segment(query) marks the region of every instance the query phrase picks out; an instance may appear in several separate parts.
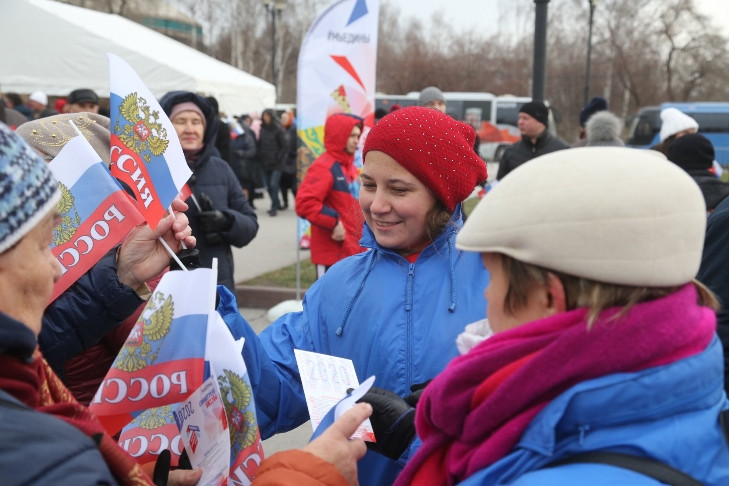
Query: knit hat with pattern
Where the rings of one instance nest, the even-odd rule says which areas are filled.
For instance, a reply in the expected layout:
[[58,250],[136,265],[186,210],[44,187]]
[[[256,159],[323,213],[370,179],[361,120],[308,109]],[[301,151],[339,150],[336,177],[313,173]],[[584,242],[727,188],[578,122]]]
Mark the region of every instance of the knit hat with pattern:
[[380,151],[391,157],[421,181],[444,203],[448,210],[453,211],[456,205],[468,197],[477,185],[487,179],[486,163],[474,152],[475,132],[470,125],[456,120],[440,111],[418,106],[410,106],[395,111],[382,118],[370,131],[365,142],[363,154],[366,164],[366,156],[369,151]]
[[5,125],[0,122],[0,253],[4,252],[28,234],[55,205],[60,197],[59,186],[43,159],[18,136]]

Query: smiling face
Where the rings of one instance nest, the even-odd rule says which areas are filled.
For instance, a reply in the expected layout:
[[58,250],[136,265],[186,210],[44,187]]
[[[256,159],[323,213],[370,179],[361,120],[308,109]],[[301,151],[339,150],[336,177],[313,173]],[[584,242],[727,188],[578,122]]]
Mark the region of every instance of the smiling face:
[[0,255],[0,310],[15,319],[23,323],[38,335],[40,332],[43,314],[51,296],[54,284],[60,277],[60,267],[50,248],[53,238],[56,219],[55,208],[17,243]]
[[183,149],[188,150],[197,150],[203,147],[203,139],[205,127],[202,117],[197,113],[193,111],[181,111],[171,120],[174,126]]
[[419,252],[430,243],[426,230],[426,221],[428,214],[436,204],[436,198],[430,190],[412,174],[385,153],[377,151],[371,151],[367,153],[361,176],[362,184],[359,199],[366,221],[380,246],[392,249],[404,256]]

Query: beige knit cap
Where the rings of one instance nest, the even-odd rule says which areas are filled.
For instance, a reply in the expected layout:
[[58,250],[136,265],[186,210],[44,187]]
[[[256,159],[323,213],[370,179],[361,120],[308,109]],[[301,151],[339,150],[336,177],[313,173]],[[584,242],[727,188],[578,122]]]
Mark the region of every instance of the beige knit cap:
[[614,284],[654,287],[682,285],[694,278],[700,265],[706,221],[706,208],[701,192],[695,182],[682,170],[655,151],[615,147],[586,147],[559,151],[536,158],[514,170],[480,201],[457,236],[456,247],[466,251],[503,253],[520,261],[571,275]]

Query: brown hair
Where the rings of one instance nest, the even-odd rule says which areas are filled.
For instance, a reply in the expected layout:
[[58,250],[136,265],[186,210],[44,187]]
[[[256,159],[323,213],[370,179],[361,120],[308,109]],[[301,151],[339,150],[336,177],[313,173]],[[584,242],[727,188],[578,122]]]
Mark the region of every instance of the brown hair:
[[[534,289],[547,284],[549,274],[555,275],[562,283],[565,293],[566,309],[571,310],[583,307],[588,309],[588,327],[595,323],[601,312],[608,308],[621,306],[622,308],[615,318],[625,315],[635,304],[664,297],[679,290],[682,286],[664,287],[638,287],[607,283],[565,274],[522,262],[499,253],[503,269],[508,279],[509,286],[505,297],[504,308],[507,313],[512,314],[526,305],[530,294]],[[719,308],[718,301],[709,289],[695,279],[692,282],[697,290],[699,304],[714,310]]]
[[434,240],[445,230],[449,223],[453,213],[447,209],[444,203],[440,199],[436,197],[436,203],[430,210],[426,216],[425,227],[426,225],[426,236],[432,241]]

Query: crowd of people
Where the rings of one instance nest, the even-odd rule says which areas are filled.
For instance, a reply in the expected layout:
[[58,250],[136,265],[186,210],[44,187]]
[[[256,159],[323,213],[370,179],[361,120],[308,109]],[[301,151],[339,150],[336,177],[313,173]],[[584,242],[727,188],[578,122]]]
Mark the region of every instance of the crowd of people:
[[[729,480],[729,434],[723,346],[729,343],[724,302],[729,302],[727,235],[729,231],[729,186],[718,178],[714,149],[695,121],[675,109],[664,110],[660,144],[652,150],[627,149],[621,139],[622,121],[596,96],[581,110],[579,139],[572,148],[554,134],[548,106],[536,100],[519,107],[520,140],[506,150],[490,190],[467,216],[463,204],[489,176],[473,126],[446,115],[446,99],[436,86],[423,89],[418,106],[401,107],[381,115],[361,143],[365,120],[345,113],[330,114],[324,125],[323,149],[297,187],[297,138],[293,114],[266,110],[223,121],[214,98],[172,90],[158,100],[178,135],[191,175],[188,195],[175,199],[171,213],[154,228],[141,224],[54,302],[47,304],[60,269],[50,250],[60,189],[46,165],[76,133],[67,123],[70,117],[104,162],[109,163],[110,125],[93,90],[75,89],[56,113],[49,111],[44,93],[32,93],[27,100],[6,93],[0,135],[0,349],[0,438],[17,446],[0,454],[0,469],[11,484],[197,484],[201,470],[143,470],[104,430],[86,405],[170,261],[160,239],[175,252],[196,247],[203,267],[218,259],[219,311],[236,339],[241,338],[262,438],[290,430],[310,419],[294,349],[349,358],[360,380],[375,375],[377,384],[347,413],[301,451],[283,451],[263,461],[254,485],[642,484],[727,484]],[[318,266],[317,280],[306,292],[301,311],[284,314],[258,335],[240,314],[234,295],[232,247],[242,247],[260,234],[254,202],[265,188],[271,202],[270,217],[289,207],[290,192],[298,215],[311,223],[311,259]],[[369,416],[377,442],[349,440],[354,429]],[[364,160],[361,169],[353,164],[358,148]]]

